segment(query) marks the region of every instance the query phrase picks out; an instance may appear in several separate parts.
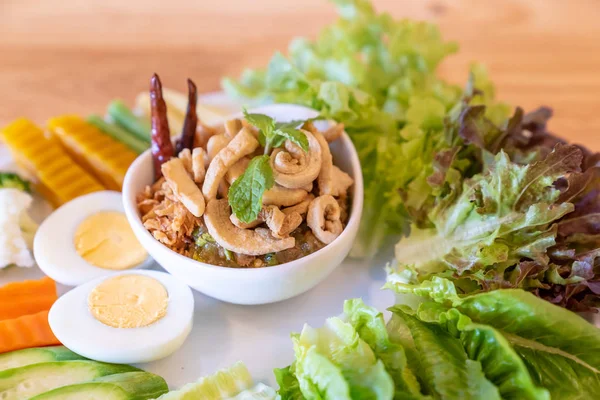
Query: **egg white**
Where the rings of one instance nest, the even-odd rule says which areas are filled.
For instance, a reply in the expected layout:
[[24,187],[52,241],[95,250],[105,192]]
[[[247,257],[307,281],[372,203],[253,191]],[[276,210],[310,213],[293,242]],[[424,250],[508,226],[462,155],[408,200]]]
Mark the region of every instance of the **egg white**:
[[[111,274],[116,271],[97,267],[89,263],[78,254],[74,242],[74,236],[79,225],[88,217],[101,211],[117,211],[124,214],[124,210],[121,193],[114,191],[99,191],[79,197],[61,206],[42,222],[35,236],[33,249],[36,262],[42,271],[55,281],[68,286],[77,286],[93,279]],[[150,266],[153,261],[149,256],[145,261],[133,268],[141,268]]]
[[[190,288],[169,274],[156,271],[127,271],[100,278],[75,288],[58,299],[50,310],[49,323],[54,334],[61,343],[74,352],[91,359],[104,362],[129,364],[149,362],[163,358],[171,354],[181,346],[191,331],[193,321],[194,301],[192,292]],[[108,278],[127,274],[136,274],[148,276],[157,280],[164,286],[168,294],[168,304],[165,316],[151,325],[138,328],[115,328],[104,324],[94,318],[88,308],[88,296],[95,287]]]

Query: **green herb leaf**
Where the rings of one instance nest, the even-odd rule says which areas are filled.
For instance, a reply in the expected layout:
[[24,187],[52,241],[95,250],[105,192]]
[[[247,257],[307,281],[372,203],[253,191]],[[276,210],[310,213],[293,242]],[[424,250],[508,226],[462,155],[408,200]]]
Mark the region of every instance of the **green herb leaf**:
[[259,129],[259,141],[263,147],[267,144],[271,142],[274,135],[275,125],[275,120],[268,116],[263,114],[249,113],[244,109],[243,111],[244,117],[248,122],[254,126]]
[[286,141],[286,137],[284,136],[278,135],[277,134],[271,143],[270,147],[273,148],[281,147],[284,143]]
[[313,122],[319,120],[325,120],[326,118],[321,115],[317,115],[319,116],[314,117],[304,120],[293,120],[286,122],[276,122],[276,129],[287,128],[293,128],[297,129],[303,125],[308,122]]
[[306,122],[302,120],[294,120],[283,123],[282,122],[276,123],[274,119],[266,115],[253,113],[251,114],[244,110],[244,116],[247,121],[254,126],[259,129],[259,142],[266,150],[267,153],[270,149],[282,146],[287,139],[301,147],[306,153],[308,150],[308,140],[306,136],[303,132],[296,128]]
[[287,128],[291,128],[296,129],[303,124],[308,121],[312,121],[314,119],[309,119],[311,120],[294,120],[287,122],[277,122],[276,125],[276,129]]
[[224,253],[225,257],[228,261],[232,261],[234,258],[233,254],[230,250],[223,248]]
[[249,223],[255,220],[262,207],[262,200],[264,192],[272,187],[274,183],[273,172],[269,163],[269,155],[258,156],[253,158],[245,171],[231,186],[228,193],[229,203],[236,217],[243,222]]
[[[283,127],[275,131],[276,134],[296,144],[300,147],[306,152],[308,152],[308,140],[305,134],[301,131],[297,129],[287,127]],[[272,147],[277,147],[276,145]]]

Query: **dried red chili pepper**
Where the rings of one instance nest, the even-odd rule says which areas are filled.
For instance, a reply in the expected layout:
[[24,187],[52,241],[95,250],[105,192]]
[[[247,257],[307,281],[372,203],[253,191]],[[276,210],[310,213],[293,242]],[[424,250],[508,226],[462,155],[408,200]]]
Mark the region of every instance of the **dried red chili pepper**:
[[153,156],[153,160],[155,179],[157,180],[162,176],[161,165],[171,159],[174,154],[174,149],[171,140],[169,127],[167,117],[167,111],[165,102],[162,96],[162,86],[158,75],[154,74],[151,79],[150,86],[151,114],[151,151]]
[[179,154],[185,148],[192,150],[198,120],[196,108],[197,100],[197,90],[196,86],[192,80],[188,79],[187,81],[188,85],[188,105],[181,136],[176,144],[176,154]]

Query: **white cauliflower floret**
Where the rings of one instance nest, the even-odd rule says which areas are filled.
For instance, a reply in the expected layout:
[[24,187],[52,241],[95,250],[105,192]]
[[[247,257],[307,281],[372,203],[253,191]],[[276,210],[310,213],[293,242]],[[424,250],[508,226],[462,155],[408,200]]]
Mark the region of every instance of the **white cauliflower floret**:
[[10,265],[15,265],[23,267],[32,267],[35,263],[30,250],[32,246],[34,234],[37,229],[37,225],[30,217],[27,212],[33,200],[30,195],[17,189],[0,189],[0,269],[4,268]]

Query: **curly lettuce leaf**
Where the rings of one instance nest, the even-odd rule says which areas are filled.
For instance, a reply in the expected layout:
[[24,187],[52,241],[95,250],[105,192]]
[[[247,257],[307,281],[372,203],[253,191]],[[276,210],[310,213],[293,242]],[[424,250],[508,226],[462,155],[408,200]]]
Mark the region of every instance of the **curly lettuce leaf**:
[[[408,234],[411,220],[419,226],[429,225],[426,211],[433,206],[441,191],[440,185],[430,184],[429,178],[433,173],[436,154],[463,142],[459,136],[449,133],[446,121],[447,113],[463,103],[463,92],[460,87],[445,82],[436,75],[436,69],[443,59],[457,50],[457,45],[443,40],[437,27],[430,23],[393,19],[389,14],[376,12],[368,0],[333,0],[341,19],[324,29],[315,40],[296,39],[289,45],[288,57],[276,52],[265,70],[245,71],[239,80],[225,79],[222,86],[231,95],[259,102],[296,103],[315,109],[323,116],[343,123],[359,154],[365,183],[365,205],[357,242],[352,251],[353,256],[373,256],[387,237]],[[474,67],[472,83],[474,101],[487,104],[493,102],[492,86],[483,68]],[[464,171],[472,163],[472,174],[481,170],[481,162],[466,152],[461,152],[455,163]],[[492,120],[500,122],[508,116],[505,108],[492,106],[488,109]]]
[[[551,264],[546,268],[537,264],[532,265],[523,262],[518,266],[526,272],[524,277],[537,295],[551,302],[575,311],[583,312],[600,308],[600,271],[597,267],[600,257],[600,190],[598,185],[600,181],[600,167],[590,167],[584,173],[571,175],[566,182],[566,190],[560,195],[563,200],[575,203],[575,210],[557,222],[557,245],[549,253]],[[544,274],[545,279],[541,279],[540,274]],[[531,286],[531,282],[539,284]]]
[[295,374],[298,380],[301,393],[307,400],[332,400],[336,399],[345,400],[351,400],[350,388],[341,371],[336,365],[325,356],[321,355],[315,347],[311,347],[307,348],[299,346],[295,346],[296,362]]
[[558,144],[546,159],[529,165],[519,165],[510,161],[507,155],[501,151],[494,159],[488,171],[465,181],[460,189],[446,196],[432,211],[429,217],[436,228],[425,230],[413,229],[410,237],[402,240],[396,245],[396,258],[400,268],[407,268],[413,271],[417,277],[449,271],[458,276],[468,274],[468,278],[481,282],[503,274],[506,269],[525,258],[544,264],[548,263],[547,249],[555,245],[556,227],[551,224],[573,210],[573,204],[566,202],[556,203],[561,192],[552,185],[556,180],[578,169],[582,159],[581,151],[577,147]]
[[360,338],[358,334],[350,324],[338,318],[329,318],[322,328],[315,329],[305,324],[301,334],[292,336],[296,358],[294,365],[295,373],[299,383],[302,394],[308,399],[320,398],[319,393],[328,393],[324,399],[389,399],[393,397],[394,391],[394,382],[386,370],[382,361],[378,360],[368,344]]
[[284,368],[278,368],[274,369],[274,374],[277,382],[279,386],[278,394],[280,395],[282,400],[304,400],[305,398],[302,394],[298,380],[295,375],[295,367],[293,363],[292,365]]

